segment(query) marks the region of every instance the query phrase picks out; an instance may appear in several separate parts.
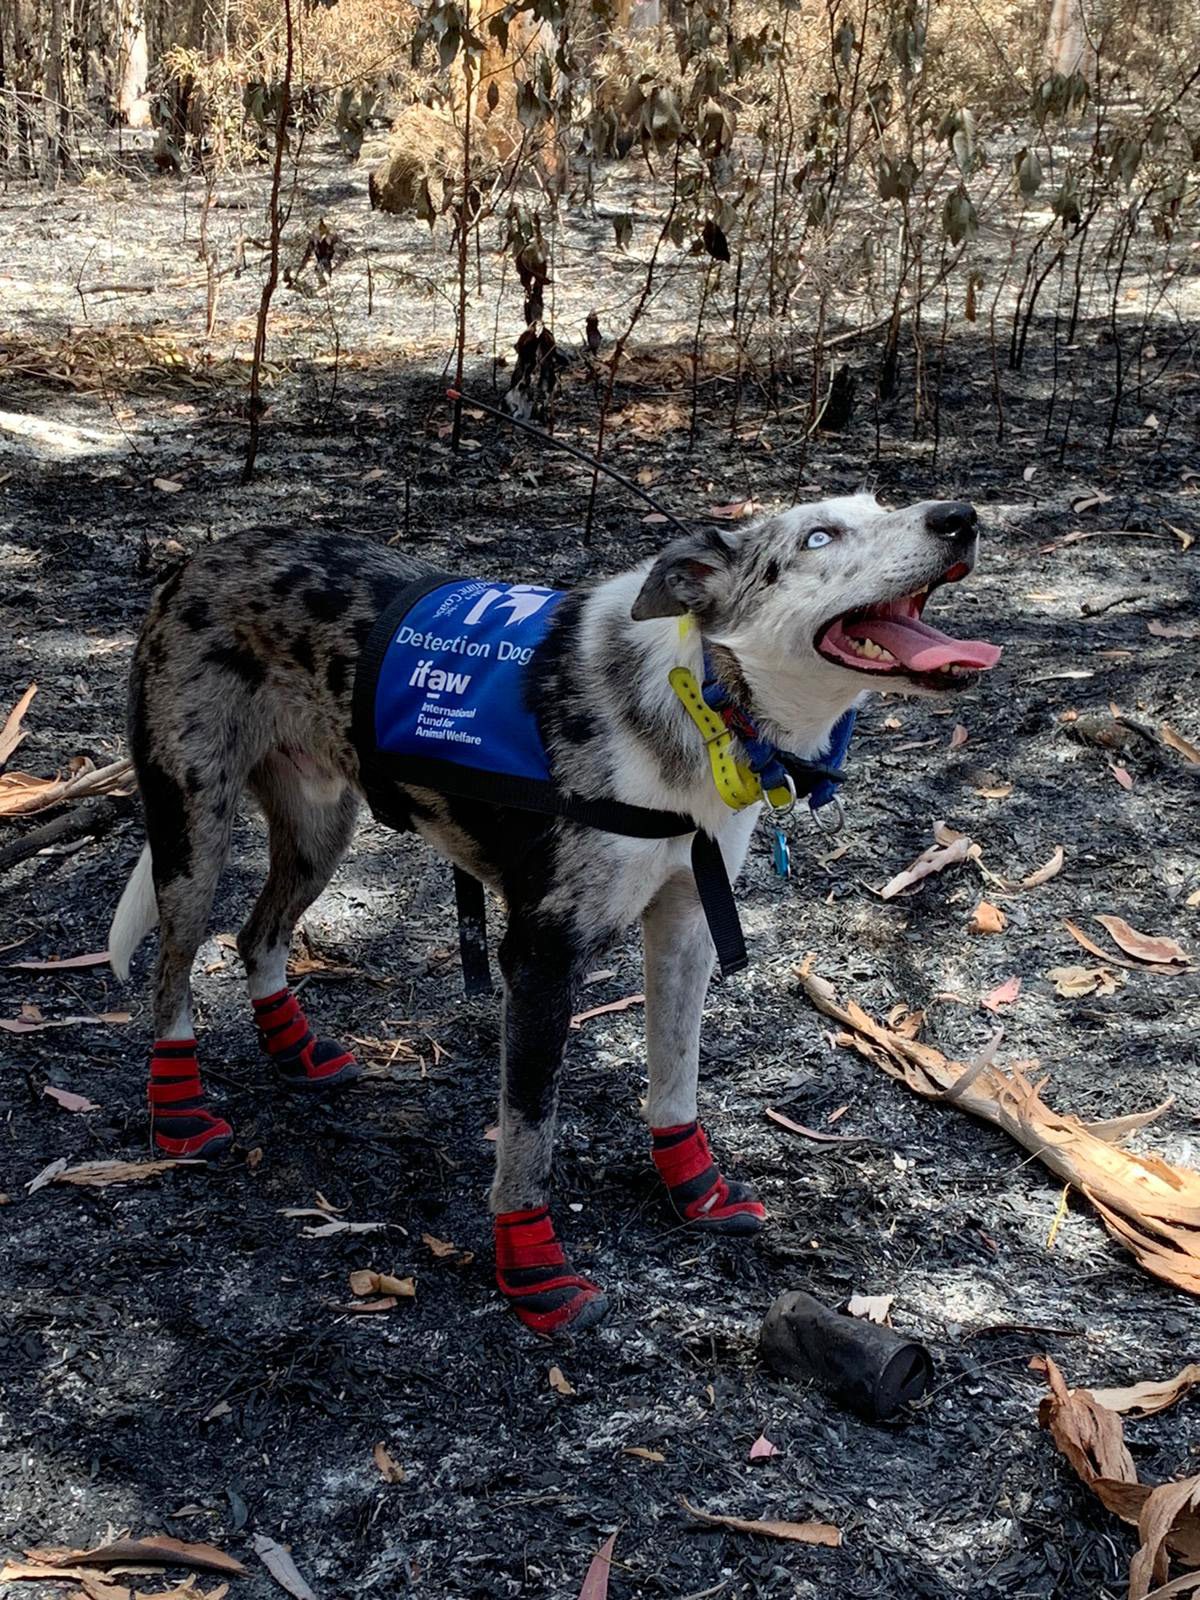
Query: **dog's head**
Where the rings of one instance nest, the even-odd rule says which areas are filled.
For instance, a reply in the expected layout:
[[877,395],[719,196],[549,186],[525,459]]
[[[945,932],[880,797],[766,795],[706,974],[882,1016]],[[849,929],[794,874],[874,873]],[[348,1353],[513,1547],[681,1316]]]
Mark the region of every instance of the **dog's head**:
[[631,612],[635,620],[693,613],[709,642],[727,647],[737,659],[761,709],[783,724],[795,723],[787,702],[798,693],[815,708],[848,703],[860,690],[873,688],[914,693],[944,692],[963,687],[1000,658],[1000,649],[988,642],[956,640],[922,619],[928,596],[940,586],[961,581],[974,567],[978,540],[976,511],[958,501],[930,501],[895,510],[884,509],[871,494],[859,494],[794,508],[738,530],[703,529],[670,545],[651,567]]

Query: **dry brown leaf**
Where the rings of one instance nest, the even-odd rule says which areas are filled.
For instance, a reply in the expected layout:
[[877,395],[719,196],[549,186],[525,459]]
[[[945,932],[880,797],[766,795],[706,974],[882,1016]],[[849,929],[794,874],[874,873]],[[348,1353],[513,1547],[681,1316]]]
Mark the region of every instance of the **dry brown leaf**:
[[1189,1363],[1172,1378],[1158,1381],[1146,1380],[1124,1387],[1097,1389],[1091,1391],[1094,1399],[1109,1410],[1138,1417],[1145,1417],[1166,1409],[1175,1403],[1194,1386],[1200,1382],[1200,1363]]
[[457,1266],[468,1266],[474,1259],[474,1252],[459,1247],[450,1242],[436,1237],[429,1233],[422,1233],[422,1239],[436,1259],[451,1259]]
[[1068,919],[1064,919],[1063,927],[1082,947],[1108,965],[1115,965],[1129,970],[1142,971],[1163,969],[1147,969],[1143,964],[1129,960],[1124,957],[1105,950],[1073,922]]
[[1163,721],[1159,727],[1159,732],[1163,742],[1181,754],[1190,764],[1200,766],[1200,748],[1175,731],[1167,722]]
[[253,1539],[253,1547],[276,1582],[297,1600],[317,1600],[314,1592],[298,1571],[289,1550],[264,1534],[256,1534]]
[[681,1496],[681,1502],[690,1516],[708,1523],[726,1527],[734,1531],[760,1535],[794,1542],[838,1548],[842,1542],[842,1531],[834,1525],[813,1521],[801,1523],[769,1519],[748,1519],[735,1516],[708,1512],[693,1505]]
[[1017,976],[1013,976],[981,997],[980,1004],[991,1011],[996,1011],[1005,1005],[1013,1004],[1018,998],[1021,987],[1021,979]]
[[818,1130],[797,1122],[773,1108],[767,1108],[765,1112],[766,1117],[787,1130],[814,1141],[823,1143],[838,1142],[856,1142],[852,1136],[832,1134]]
[[[978,853],[978,849],[966,835],[956,834],[951,838],[945,839],[926,849],[911,866],[895,876],[878,892],[881,899],[889,900],[930,875],[941,871],[968,858],[972,851]],[[948,834],[953,832],[943,827],[943,832]]]
[[609,1589],[609,1579],[617,1535],[614,1531],[596,1553],[589,1565],[579,1596],[579,1600],[607,1600]]
[[1035,1358],[1030,1367],[1045,1374],[1051,1392],[1039,1404],[1038,1418],[1080,1479],[1110,1511],[1138,1527],[1142,1543],[1130,1565],[1129,1600],[1148,1600],[1152,1585],[1165,1583],[1170,1554],[1189,1567],[1200,1567],[1200,1475],[1155,1486],[1139,1482],[1124,1440],[1120,1416],[1085,1389],[1069,1390],[1059,1369],[1049,1356]]
[[210,1544],[183,1542],[167,1536],[148,1536],[140,1538],[119,1538],[88,1549],[36,1549],[25,1552],[29,1559],[55,1567],[104,1566],[122,1562],[143,1562],[158,1565],[176,1565],[234,1575],[244,1574],[246,1569],[241,1562]]
[[15,1033],[26,1033],[79,1025],[124,1025],[132,1019],[129,1012],[111,1012],[94,1015],[71,1016],[54,1019],[44,1017],[36,1007],[22,1007],[22,1015],[13,1019],[0,1019],[0,1030]]
[[0,768],[5,764],[26,736],[25,732],[21,727],[22,720],[33,698],[37,692],[37,684],[33,683],[26,690],[8,714],[0,731]]
[[1200,907],[1200,888],[1197,888],[1188,895],[1185,901],[1185,905],[1190,908]]
[[45,1085],[43,1091],[44,1095],[54,1100],[64,1109],[75,1113],[79,1113],[101,1109],[95,1102],[80,1094],[51,1085]]
[[855,1294],[851,1296],[847,1304],[847,1311],[850,1316],[867,1320],[880,1325],[888,1324],[891,1309],[895,1298],[894,1294],[870,1295]]
[[399,1278],[389,1274],[379,1274],[378,1288],[381,1293],[409,1299],[416,1297],[416,1290],[415,1279],[411,1277]]
[[1134,780],[1125,766],[1116,764],[1110,764],[1110,770],[1114,778],[1122,788],[1128,791],[1132,791]]
[[1145,1270],[1187,1292],[1200,1296],[1200,1172],[1169,1164],[1156,1155],[1140,1156],[1119,1147],[1117,1142],[1135,1128],[1144,1126],[1162,1114],[1170,1102],[1144,1113],[1090,1125],[1071,1115],[1054,1112],[1041,1098],[1043,1083],[1030,1082],[1029,1063],[1013,1063],[1003,1071],[984,1055],[972,1065],[951,1060],[929,1044],[900,1037],[872,1018],[851,999],[840,1005],[831,984],[810,974],[800,980],[815,1008],[844,1026],[834,1042],[854,1049],[874,1065],[926,1098],[951,1103],[1001,1128],[1032,1153],[1053,1175],[1085,1195],[1114,1239],[1130,1251]]
[[370,1300],[359,1300],[337,1308],[357,1314],[370,1314],[383,1313],[391,1310],[399,1303],[394,1295],[388,1295],[381,1298]]
[[1200,638],[1200,623],[1192,623],[1170,624],[1162,622],[1157,619],[1152,619],[1147,624],[1148,631],[1157,637],[1172,639],[1195,639]]
[[621,1453],[657,1464],[665,1463],[666,1459],[665,1455],[658,1451],[645,1447],[636,1446],[632,1447],[625,1447]]
[[1009,782],[1003,782],[992,786],[988,786],[977,788],[973,791],[978,796],[989,799],[1003,799],[1011,795],[1013,791],[1013,785]]
[[746,500],[720,505],[712,505],[707,508],[707,515],[712,518],[720,520],[743,520],[756,514],[760,508],[760,504],[753,500]]
[[380,1441],[375,1445],[372,1453],[374,1462],[385,1482],[396,1484],[403,1482],[406,1474],[390,1454],[384,1442]]
[[584,1022],[598,1016],[610,1013],[620,1012],[645,1002],[645,994],[637,993],[584,1011],[571,1017],[569,1026],[573,1029],[579,1029]]
[[1078,965],[1055,967],[1047,971],[1046,976],[1053,984],[1059,996],[1065,998],[1075,998],[1092,994],[1108,995],[1114,992],[1118,986],[1116,977],[1105,968],[1088,968]]
[[1189,961],[1188,953],[1175,941],[1165,937],[1154,937],[1138,933],[1123,919],[1114,915],[1099,915],[1094,919],[1103,926],[1121,950],[1138,961],[1153,965],[1187,965]]
[[154,487],[163,493],[170,494],[180,493],[184,486],[179,481],[163,477],[156,477],[153,481]]
[[748,1455],[749,1460],[767,1459],[779,1454],[778,1447],[763,1434],[760,1434],[753,1443],[750,1448]]
[[965,725],[960,723],[955,725],[949,741],[949,749],[954,750],[962,747],[969,740],[969,732]]
[[10,970],[23,970],[52,972],[62,970],[89,968],[108,964],[110,959],[108,950],[67,958],[52,958],[41,960],[24,960],[6,964]]
[[970,934],[979,936],[1003,933],[1007,925],[1007,918],[1001,910],[985,900],[980,900],[973,912],[968,928]]
[[548,1370],[548,1385],[559,1394],[568,1397],[574,1396],[578,1393],[565,1376],[560,1367],[554,1365]]
[[397,1298],[416,1298],[415,1280],[411,1277],[401,1278],[367,1269],[350,1272],[349,1281],[351,1291],[356,1297],[377,1294]]
[[1020,887],[1027,889],[1037,887],[1052,879],[1060,872],[1064,864],[1065,854],[1063,847],[1059,844],[1045,864],[1021,880]]

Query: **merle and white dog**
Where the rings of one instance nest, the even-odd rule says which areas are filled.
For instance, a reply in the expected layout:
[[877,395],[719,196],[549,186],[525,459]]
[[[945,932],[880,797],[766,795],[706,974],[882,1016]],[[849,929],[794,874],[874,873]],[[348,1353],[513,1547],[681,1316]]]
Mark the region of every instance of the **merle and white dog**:
[[[233,1132],[205,1103],[194,1050],[190,981],[243,790],[255,796],[269,821],[270,873],[238,941],[263,1042],[290,1086],[324,1088],[358,1073],[352,1054],[313,1034],[285,979],[290,938],[297,921],[328,883],[350,842],[363,788],[352,732],[352,691],[357,663],[376,617],[418,569],[392,550],[329,532],[239,535],[197,553],[156,592],[135,651],[129,731],[149,842],[116,911],[110,938],[113,968],[123,976],[142,937],[159,922],[150,1100],[156,1140],[166,1152],[210,1157],[230,1144]],[[809,761],[820,756],[835,722],[871,687],[922,693],[955,690],[999,658],[996,646],[952,639],[921,619],[930,591],[968,575],[976,558],[977,514],[967,503],[933,501],[891,511],[862,494],[794,508],[733,531],[699,530],[635,570],[573,593],[560,604],[530,672],[530,691],[554,777],[577,795],[685,814],[717,838],[731,879],[740,870],[760,807],[731,811],[716,789],[703,738],[667,680],[679,664],[701,676],[704,650],[728,692],[773,743]],[[598,1287],[570,1270],[546,1209],[559,1073],[576,982],[607,944],[639,919],[644,933],[649,1122],[654,1158],[679,1216],[703,1229],[744,1234],[761,1228],[765,1213],[750,1188],[724,1179],[696,1119],[700,1020],[714,953],[692,875],[687,840],[622,837],[568,821],[407,787],[395,799],[433,849],[502,895],[509,916],[499,955],[505,985],[500,1116],[491,1207],[496,1219],[498,1283],[527,1325],[545,1333],[595,1322],[607,1304]]]

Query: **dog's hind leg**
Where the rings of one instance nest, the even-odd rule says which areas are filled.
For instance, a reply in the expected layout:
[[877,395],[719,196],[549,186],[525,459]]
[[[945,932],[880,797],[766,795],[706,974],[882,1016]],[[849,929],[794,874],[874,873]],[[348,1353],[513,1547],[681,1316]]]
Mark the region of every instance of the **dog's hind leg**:
[[315,1037],[300,1005],[287,986],[286,968],[291,937],[297,921],[327,885],[350,844],[359,805],[349,786],[339,777],[315,772],[304,759],[276,750],[260,761],[250,774],[248,785],[264,810],[269,828],[270,868],[265,885],[238,939],[261,1041],[287,1087],[325,1089],[346,1083],[360,1075],[354,1056],[333,1040]]
[[713,1232],[738,1235],[760,1230],[766,1214],[750,1185],[727,1181],[712,1157],[705,1134],[697,1119],[697,1088],[702,1010],[715,954],[693,879],[682,875],[667,881],[642,916],[645,956],[646,1031],[649,1084],[644,1113],[652,1134],[652,1156],[677,1215],[684,1221]]
[[573,1271],[556,1236],[547,1203],[547,1195],[557,1113],[558,1082],[571,1011],[574,958],[569,934],[563,930],[538,928],[514,910],[499,952],[504,984],[500,1109],[495,1176],[490,1196],[495,1223],[497,1283],[525,1325],[543,1334],[580,1329],[601,1320],[608,1300],[596,1285]]
[[192,1011],[191,972],[197,950],[205,935],[218,880],[228,852],[237,789],[228,779],[205,785],[173,777],[161,752],[136,754],[135,761],[143,797],[159,925],[159,936],[154,996],[155,1043],[151,1061],[148,1095],[154,1144],[169,1156],[211,1158],[226,1151],[233,1137],[229,1124],[206,1107],[198,1068]]

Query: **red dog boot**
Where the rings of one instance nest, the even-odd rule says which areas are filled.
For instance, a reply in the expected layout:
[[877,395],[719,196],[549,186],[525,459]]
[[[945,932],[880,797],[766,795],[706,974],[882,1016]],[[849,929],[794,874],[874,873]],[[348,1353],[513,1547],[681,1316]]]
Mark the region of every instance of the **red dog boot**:
[[287,1087],[302,1089],[326,1089],[347,1084],[360,1076],[360,1068],[354,1056],[333,1040],[315,1037],[297,1000],[286,987],[275,994],[252,1001],[263,1048],[272,1059]]
[[227,1122],[207,1109],[197,1063],[195,1039],[156,1041],[152,1054],[148,1095],[154,1145],[165,1154],[174,1157],[212,1159],[226,1152],[233,1142],[232,1129]]
[[682,1220],[707,1231],[728,1235],[745,1235],[758,1232],[765,1223],[765,1209],[750,1185],[726,1180],[712,1157],[704,1131],[697,1121],[673,1127],[652,1129],[652,1156],[657,1169],[667,1187],[673,1208]]
[[609,1307],[606,1294],[591,1281],[574,1273],[556,1236],[547,1206],[500,1214],[495,1217],[496,1277],[498,1286],[525,1325],[539,1334],[550,1335],[587,1328],[600,1321]]

